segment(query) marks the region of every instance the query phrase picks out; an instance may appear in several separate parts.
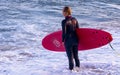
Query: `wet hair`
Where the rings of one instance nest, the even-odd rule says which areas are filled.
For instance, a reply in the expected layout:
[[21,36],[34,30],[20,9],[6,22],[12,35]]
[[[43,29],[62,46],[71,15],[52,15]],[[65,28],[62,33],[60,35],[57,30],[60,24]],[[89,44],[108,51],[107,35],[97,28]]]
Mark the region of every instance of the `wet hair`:
[[69,6],[65,6],[63,9],[63,13],[64,11],[67,15],[71,15],[72,11],[70,7]]

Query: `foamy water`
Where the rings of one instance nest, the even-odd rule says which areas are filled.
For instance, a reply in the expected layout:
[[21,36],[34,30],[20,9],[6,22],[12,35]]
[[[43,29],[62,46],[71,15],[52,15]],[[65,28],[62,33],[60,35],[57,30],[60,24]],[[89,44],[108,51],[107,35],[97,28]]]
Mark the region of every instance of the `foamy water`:
[[[81,1],[77,0],[73,1],[67,0],[68,1],[60,0],[61,1],[53,0],[49,1],[47,0],[41,1],[43,0],[28,0],[30,1],[18,0],[0,0],[0,75],[42,75],[40,74],[47,75],[119,75],[120,73],[120,41],[120,9],[119,0],[115,1],[109,1],[97,0]],[[111,44],[114,48],[116,51],[112,50],[109,45],[94,49],[85,51],[81,51],[79,52],[79,56],[81,63],[81,71],[77,73],[71,73],[68,69],[67,71],[68,65],[68,63],[67,58],[65,52],[62,53],[54,52],[49,51],[43,48],[41,44],[42,39],[48,34],[55,31],[60,30],[61,30],[61,20],[65,18],[62,15],[62,9],[65,5],[69,5],[72,7],[73,11],[73,16],[77,18],[81,27],[92,28],[101,29],[103,30],[111,33],[113,37],[113,42],[112,40]]]

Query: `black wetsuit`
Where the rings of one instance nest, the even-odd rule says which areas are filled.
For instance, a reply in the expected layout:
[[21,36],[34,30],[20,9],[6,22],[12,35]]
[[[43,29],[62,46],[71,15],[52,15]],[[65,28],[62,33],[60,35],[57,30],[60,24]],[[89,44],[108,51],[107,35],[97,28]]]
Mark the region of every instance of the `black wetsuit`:
[[[62,43],[63,41],[66,49],[66,52],[68,57],[69,63],[69,69],[72,70],[74,66],[74,62],[73,59],[74,57],[76,65],[78,68],[80,65],[78,54],[78,38],[76,32],[76,28],[79,28],[79,26],[77,21],[74,17],[69,16],[65,17],[65,18],[62,22]],[[73,19],[76,20],[76,24],[74,25],[67,23]]]

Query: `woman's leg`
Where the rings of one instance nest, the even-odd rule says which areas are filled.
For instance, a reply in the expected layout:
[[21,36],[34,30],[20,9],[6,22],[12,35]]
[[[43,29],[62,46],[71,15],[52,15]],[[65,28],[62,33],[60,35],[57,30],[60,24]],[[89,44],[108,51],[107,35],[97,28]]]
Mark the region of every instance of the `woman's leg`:
[[72,52],[73,54],[72,49],[72,47],[71,46],[67,46],[66,48],[66,52],[68,57],[69,65],[69,69],[72,70],[74,66],[73,56]]
[[73,55],[75,60],[76,66],[76,67],[80,67],[80,63],[78,55],[78,46],[76,45],[74,46],[73,47]]

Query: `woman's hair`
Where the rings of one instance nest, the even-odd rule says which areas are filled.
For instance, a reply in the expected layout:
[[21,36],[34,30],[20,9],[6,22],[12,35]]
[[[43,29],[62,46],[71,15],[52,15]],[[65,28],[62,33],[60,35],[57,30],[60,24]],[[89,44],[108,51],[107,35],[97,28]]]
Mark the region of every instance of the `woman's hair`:
[[71,15],[72,11],[70,7],[69,6],[65,6],[63,9],[63,13],[64,11],[67,15]]

